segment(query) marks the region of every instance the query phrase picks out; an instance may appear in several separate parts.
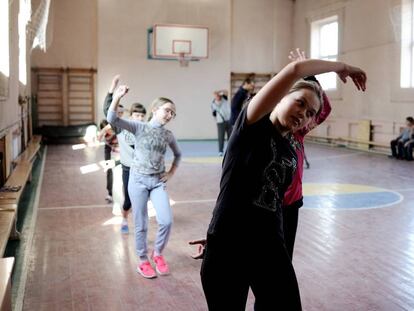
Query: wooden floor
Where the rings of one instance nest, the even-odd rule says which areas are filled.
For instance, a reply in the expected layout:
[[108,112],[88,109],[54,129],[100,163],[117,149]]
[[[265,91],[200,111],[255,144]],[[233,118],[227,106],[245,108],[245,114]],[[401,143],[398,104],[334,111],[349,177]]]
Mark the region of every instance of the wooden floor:
[[[144,310],[207,310],[199,278],[200,261],[193,260],[189,255],[193,250],[186,242],[191,239],[204,237],[217,194],[221,167],[220,159],[209,155],[215,155],[216,146],[206,142],[204,156],[200,153],[201,147],[182,142],[184,160],[168,186],[173,205],[174,220],[173,231],[165,255],[172,271],[171,275],[151,280],[144,279],[135,272],[136,260],[133,235],[121,235],[120,230],[120,218],[113,215],[111,206],[105,204],[105,175],[103,170],[82,174],[80,168],[103,160],[103,147],[72,150],[70,145],[48,146],[33,241],[29,256],[23,310]],[[305,170],[305,187],[307,191],[305,206],[301,209],[294,264],[300,286],[303,310],[382,310],[386,311],[414,310],[414,163],[389,159],[385,156],[310,144],[305,147],[312,168]],[[151,217],[150,246],[153,241],[156,227],[155,219]],[[247,310],[253,310],[253,298],[250,294]],[[361,206],[359,196],[364,196],[365,203]],[[263,272],[268,263],[263,260]]]

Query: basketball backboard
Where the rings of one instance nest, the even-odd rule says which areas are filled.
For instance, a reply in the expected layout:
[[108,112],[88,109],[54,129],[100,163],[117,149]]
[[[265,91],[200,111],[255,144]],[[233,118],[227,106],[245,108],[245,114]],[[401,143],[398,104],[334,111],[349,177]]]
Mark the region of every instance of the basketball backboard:
[[209,36],[209,31],[207,27],[190,25],[157,24],[148,30],[148,58],[150,59],[179,60],[182,65],[183,62],[195,61],[208,58]]

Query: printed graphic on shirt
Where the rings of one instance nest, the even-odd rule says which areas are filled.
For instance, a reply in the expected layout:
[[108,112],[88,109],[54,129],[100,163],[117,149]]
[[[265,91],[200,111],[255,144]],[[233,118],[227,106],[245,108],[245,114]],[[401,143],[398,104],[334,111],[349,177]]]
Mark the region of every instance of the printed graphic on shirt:
[[123,135],[125,142],[129,145],[134,145],[135,143],[135,138],[134,134],[126,130],[123,130],[121,133],[121,135]]
[[168,132],[161,128],[155,128],[145,127],[139,138],[138,151],[137,153],[142,161],[138,161],[137,166],[138,170],[143,173],[150,171],[156,171],[160,172],[164,170],[164,156],[166,152],[168,140],[167,139]]
[[279,188],[285,184],[288,177],[289,172],[292,172],[296,169],[297,163],[295,158],[282,157],[281,161],[277,161],[277,155],[278,153],[277,144],[272,138],[271,143],[272,159],[268,165],[265,169],[262,178],[262,189],[258,196],[253,203],[257,206],[265,209],[271,211],[276,211],[284,198],[279,195],[281,192]]
[[300,150],[304,149],[303,148],[303,146],[300,141],[298,141],[292,134],[289,138],[290,145],[292,146],[295,151]]

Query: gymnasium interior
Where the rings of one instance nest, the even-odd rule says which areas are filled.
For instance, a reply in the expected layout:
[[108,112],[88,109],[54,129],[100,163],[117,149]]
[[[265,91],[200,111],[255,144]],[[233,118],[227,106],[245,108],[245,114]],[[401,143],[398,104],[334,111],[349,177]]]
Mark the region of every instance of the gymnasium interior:
[[[302,308],[308,311],[414,311],[414,162],[392,156],[390,143],[405,130],[407,117],[414,116],[414,0],[48,0],[0,0],[0,252],[0,310],[60,310],[116,310],[203,311],[208,309],[200,278],[201,261],[191,257],[198,249],[188,241],[205,238],[219,192],[223,158],[218,149],[217,125],[211,109],[215,91],[226,90],[229,105],[245,79],[254,80],[254,95],[290,62],[289,53],[298,49],[311,58],[343,62],[362,68],[367,74],[366,91],[358,92],[350,79],[344,84],[334,72],[316,76],[331,103],[332,111],[326,120],[305,136],[306,163],[303,175],[303,206],[300,211],[292,262],[299,286]],[[129,218],[129,234],[121,233],[123,191],[119,155],[113,154],[114,202],[105,201],[108,164],[104,158],[104,142],[97,138],[100,123],[104,118],[103,103],[116,74],[130,90],[120,103],[128,110],[133,102],[143,103],[148,112],[155,97],[171,98],[176,106],[176,116],[166,127],[173,132],[182,153],[181,161],[167,188],[174,221],[165,254],[171,271],[169,275],[147,280],[138,274],[133,221]],[[155,209],[148,201],[148,242],[150,249],[156,238],[157,225]],[[271,268],[261,249],[255,249],[253,254],[237,249],[236,254],[263,257],[262,273]],[[255,295],[250,290],[245,310],[254,310]],[[165,158],[167,168],[172,164],[173,156],[169,150]]]

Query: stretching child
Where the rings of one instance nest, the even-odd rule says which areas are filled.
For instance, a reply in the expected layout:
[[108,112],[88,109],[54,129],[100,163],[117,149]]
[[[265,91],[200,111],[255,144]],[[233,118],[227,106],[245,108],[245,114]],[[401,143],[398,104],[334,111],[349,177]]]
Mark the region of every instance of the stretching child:
[[263,87],[241,113],[235,125],[223,163],[220,191],[207,234],[207,241],[201,271],[201,279],[209,310],[244,310],[250,286],[255,296],[255,310],[301,310],[300,294],[293,266],[284,244],[282,206],[285,191],[290,184],[297,166],[297,158],[291,135],[295,131],[304,127],[320,112],[322,104],[321,89],[317,83],[301,80],[299,78],[329,72],[336,72],[342,81],[346,82],[347,77],[351,77],[358,90],[365,90],[366,76],[363,70],[343,63],[318,60],[304,60],[290,63],[285,67]]
[[[306,164],[306,159],[304,147],[304,139],[307,133],[320,124],[328,117],[331,111],[331,106],[328,98],[324,92],[322,92],[323,100],[322,108],[319,114],[318,113],[308,125],[294,132],[292,137],[295,142],[296,153],[298,160],[298,165],[291,184],[288,188],[284,196],[282,211],[283,211],[283,227],[285,244],[290,258],[293,258],[293,253],[298,223],[299,212],[299,208],[303,206],[303,201],[302,182],[304,161]],[[306,56],[304,52],[297,49],[290,52],[289,57],[290,61],[295,61],[306,60]],[[305,80],[313,81],[319,84],[319,83],[314,76],[305,77]]]
[[106,179],[106,183],[107,195],[105,199],[107,203],[113,203],[113,172],[111,163],[112,155],[119,152],[119,147],[118,142],[115,131],[112,127],[107,121],[108,120],[104,119],[100,123],[100,130],[97,137],[99,141],[105,141],[104,150],[104,154]]
[[[124,198],[121,211],[122,215],[121,232],[125,234],[129,234],[128,219],[128,215],[131,208],[131,203],[128,191],[128,186],[130,171],[130,167],[132,164],[135,140],[135,136],[129,132],[116,127],[113,128],[116,134],[119,145],[120,155],[120,159],[122,170],[122,186]],[[144,121],[146,113],[145,107],[139,103],[132,103],[129,113],[129,118],[135,120]],[[108,110],[113,98],[113,93],[119,82],[120,76],[116,75],[113,79],[105,99],[103,110],[105,116],[107,116]],[[116,199],[114,204],[120,204]]]
[[[156,98],[152,105],[151,113],[148,123],[118,118],[115,112],[120,100],[128,91],[128,87],[124,85],[116,89],[107,117],[109,122],[134,134],[135,140],[134,158],[131,168],[128,189],[132,205],[135,228],[136,250],[139,260],[137,270],[144,278],[153,278],[157,276],[150,262],[147,245],[148,218],[147,201],[149,196],[155,208],[158,225],[158,229],[153,252],[150,256],[154,263],[157,272],[161,275],[169,275],[169,268],[162,254],[167,244],[170,235],[172,223],[172,213],[166,188],[166,183],[174,174],[181,158],[181,154],[175,138],[171,131],[167,130],[164,126],[176,116],[176,108],[174,103],[166,98]],[[173,163],[167,172],[164,161],[167,145],[171,148],[174,155]]]

